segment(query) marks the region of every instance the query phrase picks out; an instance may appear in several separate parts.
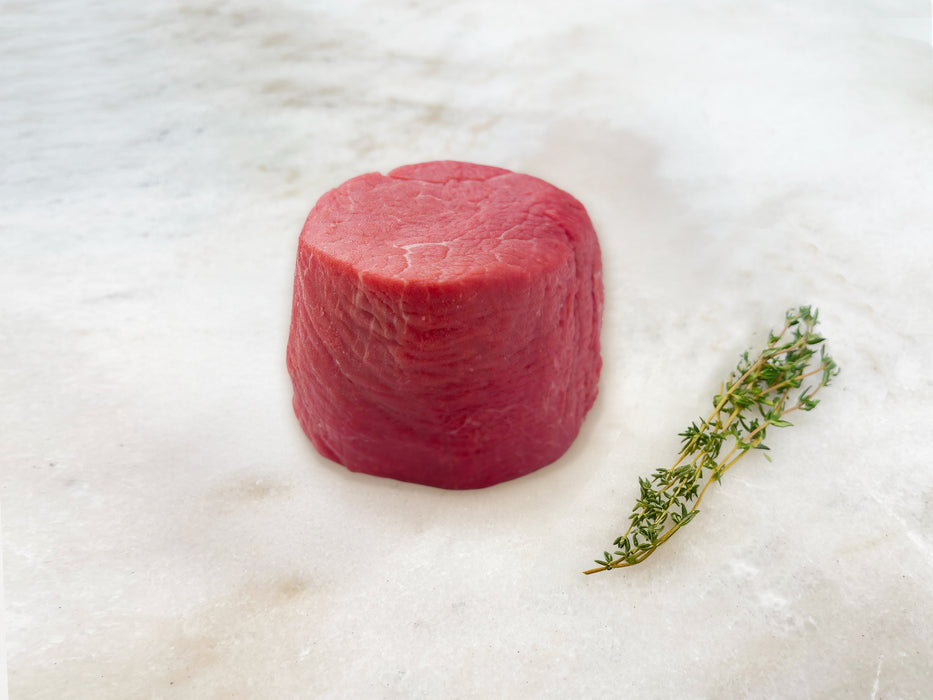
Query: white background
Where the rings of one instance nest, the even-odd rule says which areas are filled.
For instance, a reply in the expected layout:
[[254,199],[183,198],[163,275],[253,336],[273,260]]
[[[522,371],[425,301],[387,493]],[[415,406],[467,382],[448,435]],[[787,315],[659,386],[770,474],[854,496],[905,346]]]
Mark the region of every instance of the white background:
[[[549,3],[536,1],[270,2],[20,2],[9,0],[0,13],[0,484],[8,680],[13,698],[248,697],[711,697],[922,698],[933,688],[933,472],[930,463],[933,380],[933,63],[928,2],[867,0]],[[540,176],[573,193],[588,208],[601,239],[607,292],[601,394],[576,443],[560,462],[519,480],[476,492],[449,492],[350,473],[316,454],[294,420],[284,359],[297,233],[318,195],[355,174],[445,157],[486,163]],[[750,456],[706,496],[701,515],[642,566],[595,576],[580,575],[623,528],[641,476],[674,460],[680,430],[700,415],[743,349],[760,344],[790,306],[814,304],[842,373],[817,409],[771,439],[773,463]]]

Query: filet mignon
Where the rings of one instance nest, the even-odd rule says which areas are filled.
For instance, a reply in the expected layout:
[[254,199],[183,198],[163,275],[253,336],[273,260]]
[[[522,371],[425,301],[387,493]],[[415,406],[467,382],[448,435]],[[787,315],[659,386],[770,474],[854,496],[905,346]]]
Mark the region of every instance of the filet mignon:
[[452,489],[480,488],[523,475],[557,460],[571,444],[596,397],[601,362],[599,337],[603,302],[600,249],[585,208],[570,195],[537,178],[493,167],[450,161],[404,166],[385,175],[373,173],[353,178],[323,196],[313,208],[300,234],[287,362],[294,387],[294,409],[302,427],[320,453],[354,471]]

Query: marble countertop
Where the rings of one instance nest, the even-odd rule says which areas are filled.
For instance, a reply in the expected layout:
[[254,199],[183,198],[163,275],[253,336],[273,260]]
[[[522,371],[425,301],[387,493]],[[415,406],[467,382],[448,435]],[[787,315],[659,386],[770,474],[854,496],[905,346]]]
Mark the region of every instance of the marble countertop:
[[[922,698],[933,690],[933,379],[933,59],[928,2],[547,2],[215,0],[147,3],[5,3],[0,46],[0,491],[5,642],[11,698],[262,697],[382,698],[600,697]],[[574,194],[588,209],[601,237],[606,287],[601,394],[574,446],[559,462],[527,477],[481,491],[451,492],[354,474],[316,455],[292,414],[284,361],[297,233],[318,195],[353,175],[436,158],[476,161],[537,175]],[[842,373],[817,409],[771,439],[773,463],[751,456],[706,497],[702,515],[647,562],[629,570],[581,576],[621,530],[642,476],[672,461],[681,429],[701,412],[737,358],[798,304],[814,304]]]

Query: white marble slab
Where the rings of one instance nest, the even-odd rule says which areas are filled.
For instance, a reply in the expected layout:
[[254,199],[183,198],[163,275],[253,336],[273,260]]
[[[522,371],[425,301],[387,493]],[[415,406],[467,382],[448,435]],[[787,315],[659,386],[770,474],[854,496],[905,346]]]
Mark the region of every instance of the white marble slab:
[[[0,484],[8,680],[13,698],[248,697],[612,697],[923,698],[933,692],[933,472],[930,466],[933,321],[933,56],[928,3],[915,2],[433,2],[250,2],[62,2],[6,2],[0,27]],[[316,456],[292,415],[284,357],[296,239],[316,197],[352,175],[440,157],[484,162],[538,175],[570,191],[588,207],[602,239],[607,291],[601,395],[576,444],[560,462],[526,478],[478,492],[449,492],[357,475]],[[773,463],[750,457],[709,495],[699,518],[640,567],[586,578],[579,573],[617,536],[635,497],[638,476],[671,462],[679,431],[701,411],[742,350],[757,343],[790,305],[816,304],[842,373],[820,407],[771,440]]]

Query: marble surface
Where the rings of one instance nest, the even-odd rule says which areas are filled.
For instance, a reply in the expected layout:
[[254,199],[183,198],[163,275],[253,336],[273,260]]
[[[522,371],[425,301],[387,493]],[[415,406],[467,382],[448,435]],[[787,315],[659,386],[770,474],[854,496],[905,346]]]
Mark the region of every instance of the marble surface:
[[[147,3],[7,1],[0,25],[0,492],[8,681],[11,698],[324,697],[922,698],[933,690],[933,474],[931,467],[933,247],[933,62],[929,3],[905,1],[588,2],[203,0]],[[602,241],[607,296],[601,395],[573,448],[558,463],[522,479],[477,492],[450,492],[353,474],[315,454],[293,417],[284,358],[297,232],[318,195],[355,174],[440,158],[471,160],[538,175],[573,193],[588,207]],[[672,461],[679,431],[701,411],[742,350],[758,343],[789,306],[815,304],[842,374],[817,409],[771,440],[773,463],[750,457],[707,496],[701,516],[639,568],[586,577],[580,573],[618,534],[636,494],[637,477]]]

